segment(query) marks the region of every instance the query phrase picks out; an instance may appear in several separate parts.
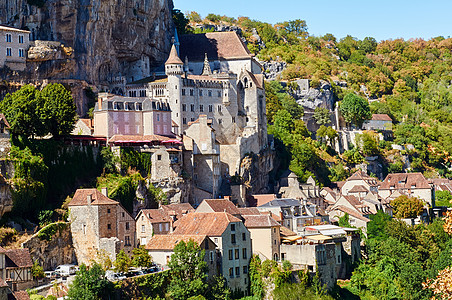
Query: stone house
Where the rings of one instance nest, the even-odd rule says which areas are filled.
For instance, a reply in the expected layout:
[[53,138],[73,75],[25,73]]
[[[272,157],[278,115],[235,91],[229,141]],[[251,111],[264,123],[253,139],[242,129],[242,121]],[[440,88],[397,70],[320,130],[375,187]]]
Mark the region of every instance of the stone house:
[[85,119],[82,118],[78,119],[71,133],[73,135],[84,135],[89,136],[94,134],[94,123],[93,119]]
[[124,250],[126,254],[131,255],[132,249],[136,247],[136,236],[135,219],[121,206],[119,202],[112,200],[107,197],[107,190],[103,188],[102,193],[95,189],[78,189],[68,206],[69,208],[69,218],[71,222],[71,230],[73,242],[78,263],[90,264],[92,260],[97,258],[99,251],[105,251],[114,261],[119,250]]
[[380,183],[377,179],[372,177],[368,175],[364,172],[360,170],[350,176],[342,185],[340,189],[340,193],[343,195],[349,195],[349,191],[353,189],[356,186],[361,185],[360,189],[364,189],[362,187],[368,191],[377,192]]
[[165,234],[172,232],[172,220],[168,214],[164,210],[160,208],[161,209],[144,209],[139,212],[135,219],[136,221],[136,231],[137,243],[140,245],[146,245],[153,235],[158,234],[158,235]]
[[245,226],[250,232],[252,243],[253,254],[259,255],[262,260],[268,259],[278,261],[280,260],[280,229],[281,225],[269,215],[263,215],[260,214],[256,215],[242,215],[243,221]]
[[176,222],[174,234],[184,235],[191,234],[208,236],[216,245],[218,252],[217,263],[219,267],[219,273],[225,277],[229,288],[234,291],[237,290],[246,293],[249,284],[248,275],[249,262],[252,252],[250,233],[241,220],[226,212],[202,213],[195,212],[188,214]]
[[339,219],[341,217],[347,213],[349,216],[349,221],[351,225],[360,228],[362,228],[364,233],[366,232],[367,224],[370,220],[369,215],[378,213],[374,203],[367,201],[361,200],[354,196],[350,195],[340,195],[338,199],[334,205],[328,209],[329,216],[332,222],[337,222]]
[[153,262],[157,263],[163,266],[167,266],[172,254],[174,253],[174,247],[181,241],[187,242],[191,239],[200,246],[201,250],[205,250],[205,255],[204,260],[206,261],[208,269],[208,278],[211,279],[218,274],[217,257],[218,256],[216,246],[214,242],[210,238],[205,235],[187,235],[167,234],[159,235],[157,234],[150,238],[145,248],[149,253],[152,256]]
[[26,66],[26,54],[28,49],[30,45],[29,37],[30,31],[18,29],[11,27],[3,26],[3,24],[0,28],[0,68],[8,67],[12,70],[17,71],[23,71]]
[[404,194],[411,197],[416,197],[421,199],[431,206],[434,206],[434,189],[432,185],[428,181],[421,173],[396,173],[392,174],[388,174],[384,181],[381,184],[378,190],[378,195],[385,199],[390,197],[396,191],[401,194]]
[[363,125],[363,129],[368,130],[392,131],[392,119],[386,114],[372,114],[372,116],[371,120],[368,120],[364,121]]
[[0,276],[7,284],[12,291],[22,290],[30,288],[34,286],[34,282],[33,277],[31,270],[33,263],[31,256],[27,248],[17,249],[10,249],[6,250],[0,247]]
[[226,212],[234,216],[235,217],[240,218],[241,214],[239,210],[233,203],[233,202],[227,199],[204,199],[198,207],[197,207],[195,212],[209,213],[210,212]]

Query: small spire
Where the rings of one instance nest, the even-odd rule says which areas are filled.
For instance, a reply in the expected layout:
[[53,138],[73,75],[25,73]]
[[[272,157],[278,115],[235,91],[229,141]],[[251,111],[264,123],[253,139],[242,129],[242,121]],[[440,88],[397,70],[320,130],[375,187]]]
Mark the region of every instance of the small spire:
[[174,44],[173,43],[171,50],[168,60],[164,63],[167,64],[178,64],[183,65],[183,63],[179,57],[177,53],[177,50]]
[[205,57],[203,71],[201,75],[211,75],[212,73],[208,59],[207,54],[208,53],[205,53]]

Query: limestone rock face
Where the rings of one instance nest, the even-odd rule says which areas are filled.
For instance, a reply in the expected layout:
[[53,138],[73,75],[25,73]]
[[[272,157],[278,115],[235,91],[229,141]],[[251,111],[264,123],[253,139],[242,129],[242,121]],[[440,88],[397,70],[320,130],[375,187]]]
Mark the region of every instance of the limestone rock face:
[[[69,62],[67,57],[53,56],[49,50],[51,45],[47,45],[49,49],[38,52],[33,50],[30,57],[32,61],[45,60],[45,67],[34,69],[36,74],[29,74],[35,78],[58,79],[60,78],[85,80],[94,84],[106,83],[109,77],[119,74],[126,75],[129,82],[135,74],[144,74],[149,73],[149,67],[163,63],[170,49],[171,39],[174,31],[171,14],[173,6],[172,0],[46,0],[45,5],[41,8],[29,5],[26,0],[0,1],[0,23],[19,28],[30,29],[32,40],[44,40],[60,42],[68,49],[73,49],[73,63]],[[53,68],[65,69],[70,68],[70,72],[52,72]],[[48,58],[53,58],[49,64]]]

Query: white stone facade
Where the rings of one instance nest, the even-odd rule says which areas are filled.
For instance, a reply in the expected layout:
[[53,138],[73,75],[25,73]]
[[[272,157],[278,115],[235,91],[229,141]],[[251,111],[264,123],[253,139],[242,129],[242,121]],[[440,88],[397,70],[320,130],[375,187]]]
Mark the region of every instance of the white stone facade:
[[29,47],[29,31],[17,29],[12,27],[0,26],[0,68],[8,67],[12,70],[19,71],[23,71],[26,65],[26,61],[27,51]]

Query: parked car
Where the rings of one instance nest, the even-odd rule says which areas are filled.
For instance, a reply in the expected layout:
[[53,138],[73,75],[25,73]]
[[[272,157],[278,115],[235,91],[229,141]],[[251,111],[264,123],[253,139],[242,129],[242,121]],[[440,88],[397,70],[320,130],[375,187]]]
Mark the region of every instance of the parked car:
[[77,270],[75,265],[69,264],[64,264],[66,265],[61,265],[56,268],[55,271],[58,275],[63,276],[68,276],[76,274],[76,270]]
[[107,270],[105,274],[106,278],[110,281],[115,281],[122,280],[126,278],[127,277],[123,275],[125,274],[119,273],[115,273],[115,272],[111,270]]
[[54,279],[58,277],[58,273],[54,271],[45,271],[44,274],[45,272],[45,277],[50,279]]

